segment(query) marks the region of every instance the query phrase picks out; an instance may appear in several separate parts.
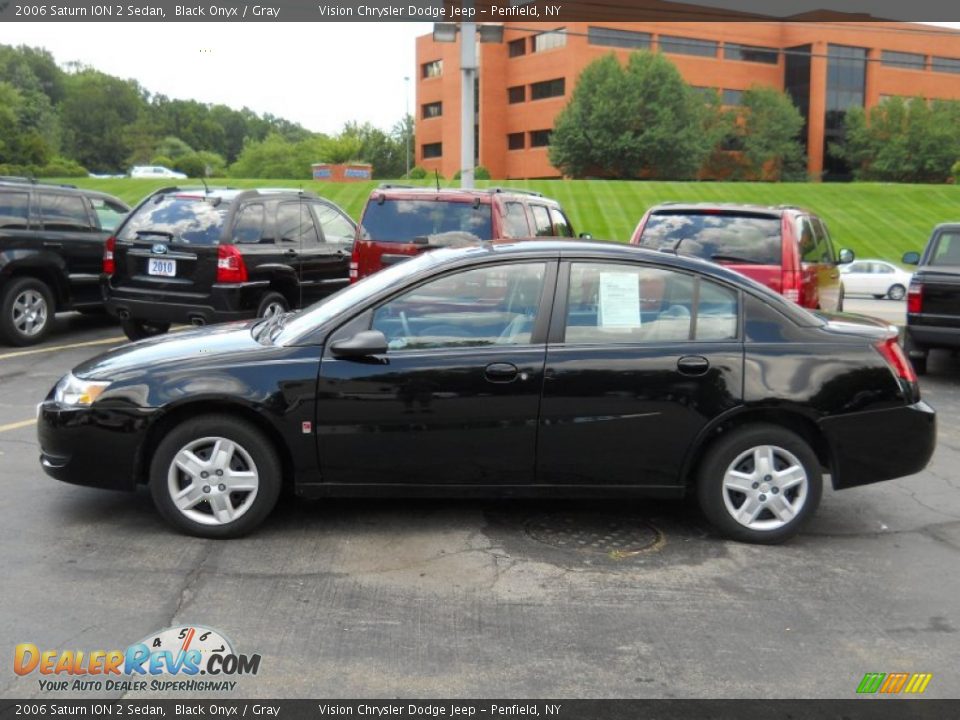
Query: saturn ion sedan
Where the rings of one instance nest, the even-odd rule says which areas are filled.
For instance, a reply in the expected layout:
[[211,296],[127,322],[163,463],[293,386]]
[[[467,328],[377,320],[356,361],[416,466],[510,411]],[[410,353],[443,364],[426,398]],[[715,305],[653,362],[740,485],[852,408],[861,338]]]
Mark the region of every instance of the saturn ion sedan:
[[746,542],[776,543],[795,535],[820,502],[824,473],[841,489],[917,473],[927,465],[935,447],[935,413],[919,396],[917,380],[892,327],[860,317],[815,315],[739,274],[704,261],[619,245],[571,241],[535,242],[435,250],[387,268],[299,313],[191,330],[123,346],[78,366],[53,388],[38,410],[43,470],[61,481],[127,491],[146,484],[162,517],[187,534],[216,538],[240,536],[264,522],[285,487],[300,497],[392,495],[658,497],[696,495],[704,513],[723,535]]

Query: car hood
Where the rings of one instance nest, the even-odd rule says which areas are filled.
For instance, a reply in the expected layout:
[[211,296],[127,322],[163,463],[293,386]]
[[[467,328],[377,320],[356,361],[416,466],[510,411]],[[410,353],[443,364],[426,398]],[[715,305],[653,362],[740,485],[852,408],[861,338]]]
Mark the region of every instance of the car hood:
[[850,313],[831,313],[816,311],[816,315],[827,321],[823,328],[827,332],[844,335],[852,335],[876,341],[899,335],[899,331],[896,326],[879,319]]
[[107,352],[83,363],[72,370],[75,376],[87,379],[104,379],[115,380],[129,373],[136,373],[173,363],[183,363],[196,359],[215,359],[247,352],[264,351],[264,347],[253,338],[250,330],[256,321],[248,321],[224,324],[178,332],[125,345]]

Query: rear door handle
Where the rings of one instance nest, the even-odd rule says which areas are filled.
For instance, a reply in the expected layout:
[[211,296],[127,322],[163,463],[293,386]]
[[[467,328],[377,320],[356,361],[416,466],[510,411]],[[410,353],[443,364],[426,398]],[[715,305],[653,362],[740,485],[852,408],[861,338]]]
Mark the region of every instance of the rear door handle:
[[485,376],[488,381],[499,383],[508,383],[514,381],[519,375],[519,370],[514,364],[501,362],[488,365],[485,369]]
[[701,356],[683,356],[677,362],[678,371],[682,374],[692,376],[704,375],[709,369],[709,361],[705,358]]

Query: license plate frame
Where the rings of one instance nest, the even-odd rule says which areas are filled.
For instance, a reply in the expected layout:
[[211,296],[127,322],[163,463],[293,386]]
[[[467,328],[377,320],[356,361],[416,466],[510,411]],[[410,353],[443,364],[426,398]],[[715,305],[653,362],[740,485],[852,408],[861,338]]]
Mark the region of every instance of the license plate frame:
[[152,257],[148,259],[147,274],[151,276],[164,277],[176,277],[177,265],[177,261],[169,258],[156,258]]

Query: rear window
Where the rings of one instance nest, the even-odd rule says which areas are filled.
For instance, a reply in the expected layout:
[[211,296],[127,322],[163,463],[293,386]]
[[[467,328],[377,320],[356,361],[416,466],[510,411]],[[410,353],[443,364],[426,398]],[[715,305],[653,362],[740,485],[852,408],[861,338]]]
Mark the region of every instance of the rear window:
[[123,241],[133,241],[139,239],[151,240],[159,236],[177,243],[197,245],[217,245],[230,206],[229,202],[219,202],[213,198],[207,199],[170,195],[161,196],[159,200],[151,200],[137,210],[124,225],[118,238]]
[[423,237],[436,241],[464,239],[473,240],[492,240],[491,205],[482,203],[476,206],[471,202],[439,202],[427,200],[386,200],[381,203],[373,199],[368,204],[362,220],[361,238],[378,242],[411,242],[414,238]]
[[650,249],[674,251],[679,255],[691,256],[719,262],[764,265],[780,265],[782,261],[781,238],[781,220],[777,217],[746,214],[682,213],[659,213],[649,217],[640,239],[640,246]]
[[940,234],[936,247],[930,258],[929,264],[935,266],[955,266],[960,265],[960,232],[955,232],[947,231]]

